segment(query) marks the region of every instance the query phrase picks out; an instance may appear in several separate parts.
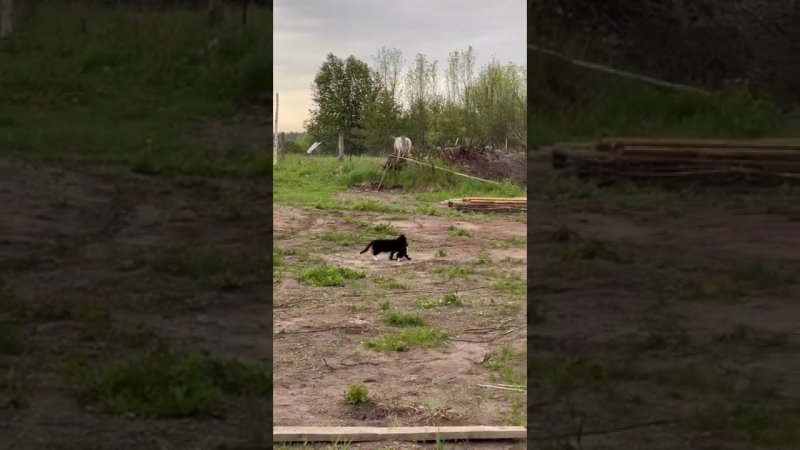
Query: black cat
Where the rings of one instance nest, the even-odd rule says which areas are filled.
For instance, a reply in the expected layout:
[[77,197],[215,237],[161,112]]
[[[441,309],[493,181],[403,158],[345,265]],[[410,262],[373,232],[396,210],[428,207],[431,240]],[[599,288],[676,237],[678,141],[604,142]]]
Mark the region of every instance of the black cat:
[[[373,260],[378,260],[377,255],[384,252],[390,252],[389,259],[392,260],[398,260],[404,256],[407,260],[411,260],[407,253],[408,243],[406,238],[404,235],[400,235],[397,239],[384,239],[374,240],[369,243],[365,249],[360,252],[360,255],[368,251],[372,247]],[[396,258],[394,257],[396,253]]]

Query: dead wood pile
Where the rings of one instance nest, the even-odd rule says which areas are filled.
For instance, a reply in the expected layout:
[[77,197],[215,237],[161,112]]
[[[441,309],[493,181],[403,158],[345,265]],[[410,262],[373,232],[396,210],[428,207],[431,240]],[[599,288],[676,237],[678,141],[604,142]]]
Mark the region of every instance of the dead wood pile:
[[601,139],[595,142],[560,143],[550,149],[553,168],[561,170],[568,170],[587,175],[611,175],[641,178],[670,177],[701,177],[718,180],[778,178],[784,180],[800,179],[800,140],[792,139],[732,140],[678,139],[658,139],[652,138],[619,137]]
[[441,156],[444,161],[464,168],[469,174],[486,179],[498,181],[509,181],[520,184],[525,184],[527,180],[526,163],[526,153],[519,151],[505,151],[488,147],[470,146],[462,145],[453,147],[446,147],[441,150]]

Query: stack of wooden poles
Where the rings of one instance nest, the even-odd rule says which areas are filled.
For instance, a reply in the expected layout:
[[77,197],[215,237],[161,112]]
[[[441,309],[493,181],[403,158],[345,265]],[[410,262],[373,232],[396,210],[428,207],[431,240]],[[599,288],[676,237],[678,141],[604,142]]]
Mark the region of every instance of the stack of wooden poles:
[[596,142],[561,143],[551,148],[552,164],[555,169],[571,168],[583,172],[625,172],[655,175],[674,175],[717,172],[760,173],[800,177],[800,139],[728,140],[674,139],[617,137],[600,139]]
[[527,210],[527,197],[506,198],[488,197],[465,197],[461,199],[453,199],[447,201],[448,206],[459,211],[478,212],[521,212]]

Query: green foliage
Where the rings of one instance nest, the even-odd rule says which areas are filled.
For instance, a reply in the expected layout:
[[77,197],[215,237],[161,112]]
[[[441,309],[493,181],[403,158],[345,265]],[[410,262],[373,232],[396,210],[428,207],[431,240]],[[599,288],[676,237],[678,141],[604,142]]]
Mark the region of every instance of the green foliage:
[[450,337],[447,333],[438,331],[428,327],[415,327],[406,329],[402,333],[389,335],[379,339],[368,339],[364,341],[364,345],[376,351],[407,351],[414,347],[429,348],[437,346],[445,341]]
[[174,418],[200,416],[219,412],[224,395],[248,397],[264,397],[269,396],[272,388],[271,368],[248,366],[235,361],[223,361],[200,355],[181,355],[159,348],[133,360],[112,363],[103,367],[78,370],[75,374],[81,398],[87,403],[95,405],[104,411],[117,414],[129,414],[146,418]]
[[[169,172],[258,176],[257,168],[264,157],[263,152],[199,151],[194,131],[198,120],[230,115],[238,104],[272,91],[272,36],[270,31],[271,9],[251,9],[248,28],[244,30],[237,21],[226,21],[214,30],[206,26],[204,10],[169,8],[154,14],[127,7],[109,8],[86,2],[52,2],[38,9],[36,17],[15,33],[15,38],[0,42],[0,114],[0,149],[29,157],[56,159],[77,157],[123,165],[144,174]],[[86,24],[86,34],[79,25],[84,19]]]
[[355,383],[349,387],[345,394],[345,399],[347,403],[353,405],[365,403],[369,402],[369,394],[368,390],[364,384],[360,382]]
[[308,131],[318,139],[330,143],[337,143],[337,135],[341,133],[345,134],[347,147],[360,153],[362,144],[353,141],[351,131],[362,126],[366,106],[375,96],[376,88],[367,64],[351,56],[344,61],[329,52],[314,80],[312,97],[316,107],[311,112],[311,117],[307,124]]
[[[534,148],[566,140],[592,140],[604,135],[623,135],[713,138],[755,138],[791,130],[782,126],[783,120],[779,110],[773,103],[759,98],[741,87],[728,88],[706,95],[691,92],[664,90],[645,83],[576,66],[560,58],[529,50],[528,59],[531,63],[528,73],[528,130],[529,142]],[[592,57],[578,45],[567,41],[550,44],[568,56],[591,61]],[[797,127],[789,133],[797,134]]]
[[353,269],[334,266],[330,266],[326,264],[321,265],[303,270],[298,273],[298,281],[302,283],[320,287],[339,286],[343,286],[346,280],[352,280],[364,278],[365,274],[361,271]]

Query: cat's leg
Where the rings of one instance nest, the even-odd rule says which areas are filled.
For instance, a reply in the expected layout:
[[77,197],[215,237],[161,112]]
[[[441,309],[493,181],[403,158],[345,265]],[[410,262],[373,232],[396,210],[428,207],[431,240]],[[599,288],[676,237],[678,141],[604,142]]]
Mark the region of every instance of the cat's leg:
[[395,258],[395,252],[390,252],[389,259],[392,260],[399,259],[399,257],[397,258]]

